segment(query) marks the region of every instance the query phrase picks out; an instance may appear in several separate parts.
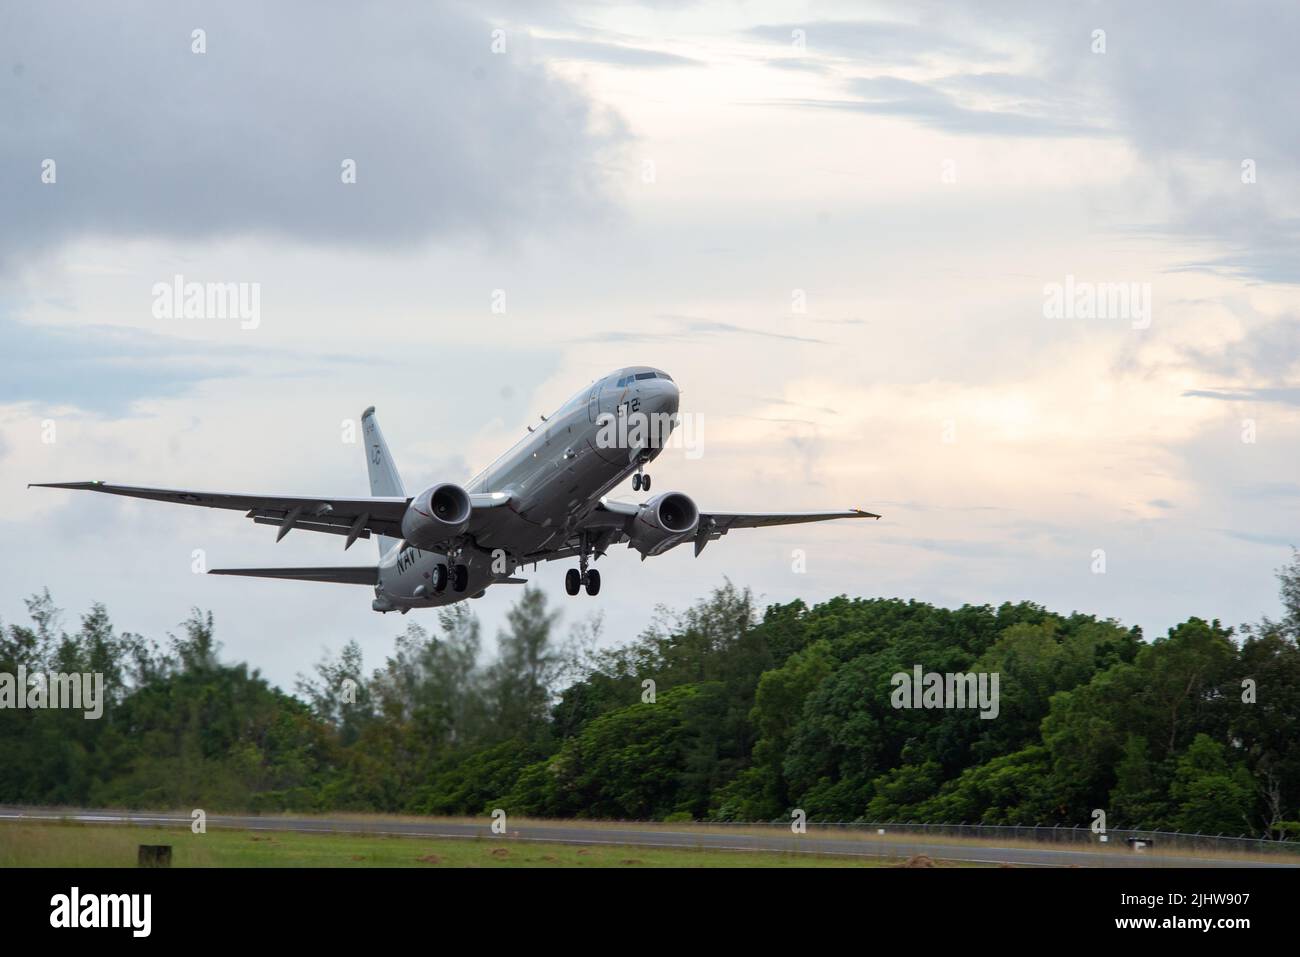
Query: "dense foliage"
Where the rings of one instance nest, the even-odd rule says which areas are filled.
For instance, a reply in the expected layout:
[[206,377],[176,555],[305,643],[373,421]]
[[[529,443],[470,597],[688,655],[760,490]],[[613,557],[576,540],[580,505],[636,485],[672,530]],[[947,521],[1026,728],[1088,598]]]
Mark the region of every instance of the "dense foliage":
[[[483,657],[479,623],[466,604],[441,611],[435,634],[411,622],[382,666],[367,673],[355,641],[299,679],[295,697],[273,687],[245,665],[221,662],[210,616],[195,612],[165,647],[115,630],[101,605],[66,632],[48,593],[28,600],[31,625],[0,627],[0,672],[103,672],[109,696],[98,721],[71,710],[0,709],[0,803],[267,810],[356,810],[477,815],[498,807],[516,815],[638,819],[766,820],[803,808],[811,820],[902,820],[1031,824],[1088,824],[1096,807],[1106,810],[1109,826],[1300,837],[1300,560],[1299,556],[1280,572],[1286,617],[1236,630],[1192,617],[1151,642],[1119,623],[1082,614],[1058,615],[1031,603],[945,609],[914,601],[837,598],[811,608],[798,601],[757,611],[748,592],[727,585],[684,613],[659,610],[655,623],[629,645],[601,648],[599,619],[582,623],[563,642],[543,592],[527,588],[511,611],[491,662]],[[892,677],[919,665],[927,671],[999,674],[1000,708],[992,721],[969,709],[902,710],[891,705]]]

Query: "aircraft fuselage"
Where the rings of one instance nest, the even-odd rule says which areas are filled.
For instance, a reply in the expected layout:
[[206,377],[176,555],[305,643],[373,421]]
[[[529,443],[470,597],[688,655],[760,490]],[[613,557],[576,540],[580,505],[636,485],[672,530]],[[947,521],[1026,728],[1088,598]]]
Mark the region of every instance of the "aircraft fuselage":
[[[568,539],[576,525],[596,507],[602,497],[659,454],[678,410],[679,389],[664,373],[649,367],[631,367],[611,373],[575,395],[463,487],[470,493],[502,493],[511,496],[508,505],[492,511],[470,541],[462,543],[456,556],[395,544],[380,558],[376,608],[388,603],[394,609],[442,606],[480,593],[489,585],[511,575],[516,567],[533,561],[528,556]],[[609,417],[642,417],[661,441],[635,447],[600,440],[609,435]],[[466,565],[469,577],[464,592],[433,589],[437,566],[452,562]]]

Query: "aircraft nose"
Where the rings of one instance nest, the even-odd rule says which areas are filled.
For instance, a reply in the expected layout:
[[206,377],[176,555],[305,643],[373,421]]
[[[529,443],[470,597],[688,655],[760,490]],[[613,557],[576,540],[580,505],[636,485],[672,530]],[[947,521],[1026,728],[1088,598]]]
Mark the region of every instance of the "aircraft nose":
[[655,379],[653,383],[653,393],[652,402],[654,406],[654,411],[664,413],[675,414],[679,408],[679,399],[680,391],[673,381],[665,379]]

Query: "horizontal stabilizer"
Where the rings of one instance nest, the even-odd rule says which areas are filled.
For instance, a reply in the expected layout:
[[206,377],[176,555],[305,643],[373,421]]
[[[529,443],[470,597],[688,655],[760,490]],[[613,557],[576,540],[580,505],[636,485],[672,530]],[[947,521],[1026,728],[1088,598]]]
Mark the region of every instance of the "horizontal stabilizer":
[[293,580],[356,584],[373,586],[378,584],[378,566],[344,566],[342,567],[321,567],[245,568],[211,569],[208,574],[259,577]]

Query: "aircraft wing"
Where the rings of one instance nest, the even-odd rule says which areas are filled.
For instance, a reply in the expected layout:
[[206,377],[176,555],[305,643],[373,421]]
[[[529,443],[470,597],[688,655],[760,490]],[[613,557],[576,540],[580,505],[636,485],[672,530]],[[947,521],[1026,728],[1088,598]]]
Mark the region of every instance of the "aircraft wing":
[[405,496],[356,497],[322,497],[279,495],[265,495],[127,486],[95,481],[61,483],[33,483],[29,486],[93,491],[122,496],[206,507],[244,511],[255,523],[278,526],[277,542],[294,528],[347,536],[345,550],[358,538],[368,538],[373,534],[401,538],[400,524],[409,500]]
[[[734,512],[701,510],[697,531],[678,542],[693,541],[697,557],[709,541],[718,539],[733,529],[799,524],[849,518],[881,518],[878,514],[857,508],[850,509],[795,512]],[[593,547],[599,553],[603,553],[610,545],[627,540],[626,531],[639,512],[640,505],[608,499],[603,499],[582,523],[581,529],[590,535]],[[557,547],[525,557],[525,561],[546,561],[570,557],[578,553],[578,537],[574,534]]]
[[693,537],[695,556],[699,555],[708,542],[721,537],[734,529],[799,524],[849,518],[870,518],[879,519],[880,515],[856,508],[843,510],[832,510],[797,512],[725,512],[701,510],[698,529]]
[[[857,508],[843,510],[832,510],[797,512],[732,512],[700,510],[699,524],[720,535],[732,529],[797,524],[847,518],[871,518],[880,519],[880,515]],[[590,521],[585,524],[599,527],[622,524],[627,518],[633,518],[639,513],[639,506],[625,502],[605,499],[595,508]]]
[[812,512],[699,512],[699,524],[722,536],[736,528],[765,528],[769,525],[801,525],[807,521],[830,521],[834,519],[879,519],[880,515],[858,508],[841,508],[837,510]]
[[833,510],[798,512],[710,512],[701,510],[700,525],[708,525],[720,534],[735,528],[747,528],[797,524],[847,518],[870,518],[879,519],[880,515],[856,508],[844,510]]

